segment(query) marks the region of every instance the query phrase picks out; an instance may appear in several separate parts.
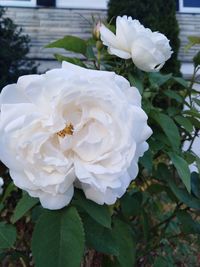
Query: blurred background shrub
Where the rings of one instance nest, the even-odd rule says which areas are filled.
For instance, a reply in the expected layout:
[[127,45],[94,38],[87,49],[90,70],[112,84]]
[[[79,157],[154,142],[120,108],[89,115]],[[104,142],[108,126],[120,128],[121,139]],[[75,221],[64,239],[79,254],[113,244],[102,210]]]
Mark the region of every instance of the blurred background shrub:
[[27,58],[27,55],[29,51],[29,46],[30,40],[28,36],[22,33],[22,29],[15,25],[11,19],[5,16],[5,10],[2,8],[0,8],[0,66],[0,90],[9,83],[13,83],[17,81],[18,77],[20,76],[37,72],[37,65],[32,61]]

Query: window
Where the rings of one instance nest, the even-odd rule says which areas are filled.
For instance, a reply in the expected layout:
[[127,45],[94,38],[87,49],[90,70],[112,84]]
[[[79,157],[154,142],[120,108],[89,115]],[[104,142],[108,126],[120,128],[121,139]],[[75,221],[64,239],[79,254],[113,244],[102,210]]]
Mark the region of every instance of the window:
[[28,7],[32,7],[36,6],[36,0],[0,0],[0,5],[3,6],[15,6]]
[[76,8],[81,8],[90,9],[107,9],[107,4],[108,0],[56,0],[56,7]]
[[200,0],[179,0],[179,11],[182,12],[196,13],[200,13]]

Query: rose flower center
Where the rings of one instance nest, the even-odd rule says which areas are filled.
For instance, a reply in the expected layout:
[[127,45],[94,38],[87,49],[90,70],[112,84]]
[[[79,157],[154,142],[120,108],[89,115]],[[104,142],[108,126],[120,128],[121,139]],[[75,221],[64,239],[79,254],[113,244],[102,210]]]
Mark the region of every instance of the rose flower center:
[[57,135],[63,138],[67,135],[73,135],[74,129],[73,125],[71,124],[73,123],[68,123],[70,124],[67,124],[65,128],[62,130],[58,132],[57,131]]

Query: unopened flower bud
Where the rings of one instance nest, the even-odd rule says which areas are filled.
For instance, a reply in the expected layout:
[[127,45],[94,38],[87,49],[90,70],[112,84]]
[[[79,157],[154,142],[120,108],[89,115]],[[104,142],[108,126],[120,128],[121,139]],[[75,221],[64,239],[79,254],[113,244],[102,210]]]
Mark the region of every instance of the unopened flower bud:
[[94,39],[99,40],[100,38],[100,31],[101,23],[99,20],[98,22],[93,29],[93,35]]

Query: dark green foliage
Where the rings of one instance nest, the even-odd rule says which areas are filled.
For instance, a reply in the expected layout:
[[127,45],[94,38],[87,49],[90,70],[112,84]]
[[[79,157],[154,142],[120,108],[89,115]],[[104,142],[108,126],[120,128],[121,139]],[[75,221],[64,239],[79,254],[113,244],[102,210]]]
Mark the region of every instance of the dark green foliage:
[[172,72],[175,74],[180,74],[180,62],[177,60],[180,43],[178,36],[179,32],[178,24],[176,18],[176,8],[174,0],[170,0],[166,1],[162,0],[110,0],[108,6],[108,21],[115,25],[115,21],[117,16],[127,15],[139,20],[144,26],[149,28],[154,31],[158,31],[166,35],[170,42],[171,47],[174,52],[170,60],[166,62],[166,63],[162,70],[164,72]]
[[[34,257],[35,267],[62,267],[66,266],[73,267],[79,267],[80,265],[84,250],[84,231],[83,226],[81,220],[77,211],[74,207],[70,207],[59,211],[46,211],[40,218],[37,223],[33,233],[32,243],[33,259]],[[38,244],[39,239],[43,240]]]
[[[192,150],[192,145],[200,129],[199,114],[200,105],[199,94],[194,88],[194,83],[198,81],[199,59],[195,56],[194,69],[194,77],[190,82],[172,74],[148,73],[133,68],[131,60],[122,62],[107,54],[107,48],[99,49],[96,57],[95,51],[97,47],[94,40],[90,39],[86,41],[69,36],[50,44],[50,47],[60,47],[84,56],[84,67],[97,70],[111,70],[128,78],[131,85],[139,87],[142,98],[142,106],[148,116],[148,123],[154,132],[148,141],[149,149],[139,161],[139,172],[137,178],[130,185],[123,197],[118,199],[116,203],[110,206],[97,204],[86,198],[80,189],[76,189],[72,200],[69,206],[57,211],[43,209],[35,198],[31,199],[27,194],[22,194],[10,180],[8,171],[4,165],[0,163],[0,174],[4,179],[3,193],[0,197],[0,261],[3,266],[23,266],[48,267],[147,267],[165,267],[186,266],[199,267],[200,227],[200,159]],[[82,64],[78,57],[65,57],[65,60],[78,65]],[[190,173],[188,166],[193,163],[198,168],[199,172]],[[190,145],[186,152],[183,148],[184,141],[189,141]],[[56,58],[60,60],[65,56],[56,54]],[[187,110],[183,109],[183,105],[187,105]]]
[[5,10],[0,7],[0,48],[1,46],[0,53],[0,91],[5,85],[16,82],[19,76],[27,74],[36,73],[37,68],[34,62],[27,59],[26,56],[29,51],[29,43],[30,41],[28,36],[22,34],[22,29],[18,28],[13,22],[10,18],[5,17]]

